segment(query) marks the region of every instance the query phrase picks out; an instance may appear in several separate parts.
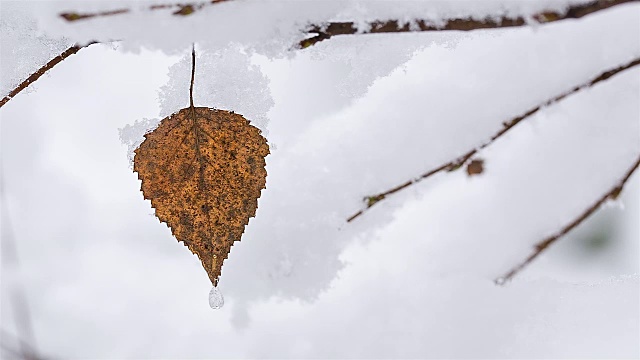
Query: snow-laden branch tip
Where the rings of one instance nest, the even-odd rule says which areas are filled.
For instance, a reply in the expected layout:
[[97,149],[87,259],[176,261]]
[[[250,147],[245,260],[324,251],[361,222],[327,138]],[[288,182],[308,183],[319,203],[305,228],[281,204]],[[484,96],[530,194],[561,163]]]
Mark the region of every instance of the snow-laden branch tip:
[[488,140],[479,146],[452,160],[427,171],[421,175],[380,193],[364,197],[365,207],[347,218],[346,222],[351,222],[363,214],[371,207],[389,196],[442,171],[453,171],[458,169],[464,165],[469,159],[479,151],[489,146],[522,121],[537,113],[540,109],[558,102],[570,95],[608,79],[621,72],[627,70],[640,64],[640,58],[636,58],[628,63],[612,69],[605,71],[588,81],[578,85],[567,91],[561,94],[549,99],[521,115],[503,123],[504,126],[498,131]]
[[519,264],[515,266],[499,278],[495,279],[495,284],[502,285],[510,280],[528,265],[552,244],[565,235],[588,218],[607,201],[617,199],[622,191],[626,183],[634,172],[640,167],[640,153],[636,160],[623,176],[609,191],[604,194],[568,224],[554,234],[537,243],[532,254]]

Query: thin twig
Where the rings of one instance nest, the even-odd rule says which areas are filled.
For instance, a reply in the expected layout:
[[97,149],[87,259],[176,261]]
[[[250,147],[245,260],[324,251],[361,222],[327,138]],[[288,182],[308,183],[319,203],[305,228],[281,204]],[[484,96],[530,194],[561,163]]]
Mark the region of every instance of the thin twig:
[[608,79],[617,74],[640,64],[640,58],[636,58],[628,63],[602,73],[590,80],[577,86],[572,89],[546,101],[543,103],[529,110],[523,114],[504,123],[502,128],[491,137],[488,141],[460,156],[452,160],[426,172],[418,177],[405,182],[381,193],[365,197],[366,207],[355,213],[346,220],[350,222],[362,215],[368,209],[388,196],[404,189],[444,170],[451,171],[458,169],[476,153],[490,145],[522,121],[536,113],[542,108],[560,101],[570,95]]
[[[175,9],[172,13],[173,15],[184,16],[190,15],[208,5],[212,5],[229,1],[231,0],[212,0],[207,2],[180,4],[164,4],[152,5],[148,7],[148,10],[154,10]],[[130,13],[132,9],[126,8],[120,8],[122,9],[110,10],[101,12],[89,13],[67,12],[58,15],[67,21],[71,22],[99,17],[106,17]]]
[[192,67],[191,74],[190,89],[189,93],[190,99],[190,106],[192,110],[194,108],[193,95],[193,90],[195,74],[196,57],[195,54],[195,43],[192,43]]
[[576,218],[556,233],[539,242],[535,245],[533,253],[521,263],[515,266],[501,277],[495,279],[496,284],[502,285],[510,280],[543,252],[547,248],[580,224],[596,211],[604,203],[609,199],[616,200],[622,191],[624,186],[633,173],[637,170],[640,165],[640,154],[633,164],[624,175],[620,181],[606,193]]
[[92,41],[85,45],[79,45],[77,44],[67,49],[59,55],[52,59],[22,82],[0,101],[0,108],[19,93],[28,87],[32,83],[38,79],[48,71],[65,59],[72,55],[76,53],[83,48],[87,47],[98,42]]
[[410,22],[396,20],[376,21],[369,23],[367,28],[362,28],[357,22],[332,22],[321,24],[313,24],[308,26],[306,32],[315,36],[300,41],[296,47],[304,49],[334,36],[343,35],[392,33],[439,31],[455,30],[460,31],[469,31],[483,29],[492,29],[525,26],[533,21],[542,24],[569,19],[577,19],[602,10],[629,2],[635,2],[640,0],[597,0],[585,4],[570,6],[565,12],[543,11],[528,17],[516,17],[486,18],[482,20],[476,20],[468,18],[449,19],[444,24],[422,19],[417,19]]

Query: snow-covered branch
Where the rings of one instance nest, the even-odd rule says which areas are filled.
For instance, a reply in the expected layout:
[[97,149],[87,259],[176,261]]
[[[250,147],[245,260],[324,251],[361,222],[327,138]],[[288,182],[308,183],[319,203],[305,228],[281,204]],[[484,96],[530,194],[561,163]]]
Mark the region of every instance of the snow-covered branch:
[[[336,22],[330,22],[308,25],[305,31],[310,37],[300,41],[295,47],[306,48],[338,35],[416,32],[457,30],[455,31],[464,31],[525,26],[531,23],[538,23],[542,24],[569,19],[577,19],[602,10],[629,2],[635,2],[640,0],[596,0],[587,3],[570,6],[565,11],[545,10],[529,16],[512,16],[488,17],[483,19],[465,18],[446,19],[436,22],[424,19],[415,19],[411,21],[403,21],[396,19],[381,20],[370,22],[363,26],[356,21]],[[150,11],[161,10],[170,10],[172,15],[187,16],[207,6],[230,1],[231,0],[212,0],[207,2],[179,4],[159,4],[150,6],[146,9]],[[127,8],[122,8],[98,12],[85,12],[72,11],[60,13],[59,16],[70,22],[100,17],[105,17],[130,13],[133,9]]]
[[468,18],[449,19],[437,24],[427,20],[417,19],[411,22],[405,22],[397,20],[377,21],[368,24],[368,28],[363,29],[354,22],[333,22],[321,24],[315,24],[308,27],[307,33],[316,35],[298,42],[299,48],[305,48],[339,35],[416,32],[458,30],[456,31],[467,31],[483,29],[505,28],[523,26],[533,23],[549,23],[569,19],[577,19],[611,7],[639,0],[618,0],[606,1],[598,0],[584,4],[571,6],[565,12],[547,11],[540,12],[529,17],[495,17],[479,20]]
[[[436,23],[418,18],[410,23],[397,20],[375,21],[363,27],[354,22],[333,22],[309,25],[305,31],[311,37],[300,41],[295,48],[306,48],[334,36],[343,35],[414,32],[455,30],[462,31],[468,31],[480,29],[501,28],[523,26],[533,22],[542,23],[548,23],[568,19],[576,19],[615,6],[640,0],[615,0],[607,1],[597,0],[585,4],[572,6],[564,11],[542,11],[530,16],[508,17],[492,17],[481,20],[469,18],[463,18],[444,20],[444,23]],[[51,69],[69,56],[75,54],[81,49],[96,42],[91,42],[85,45],[77,44],[69,48],[32,74],[0,101],[1,107],[45,73]],[[212,0],[207,2],[178,4],[159,4],[150,6],[146,9],[150,11],[161,10],[172,10],[172,14],[186,16],[207,6],[231,1],[229,0]],[[129,7],[99,12],[85,13],[74,11],[64,12],[59,15],[69,22],[80,20],[118,15],[133,12]],[[465,161],[474,154],[465,154],[448,168]],[[368,198],[369,203],[372,204],[381,199]],[[399,190],[409,185],[403,184],[392,192]],[[443,169],[433,169],[434,173],[445,169],[441,168]]]
[[636,58],[630,62],[613,69],[603,72],[590,80],[574,87],[570,90],[556,96],[533,108],[521,115],[503,123],[505,125],[498,131],[487,141],[479,146],[452,160],[439,166],[429,170],[419,176],[378,194],[370,195],[365,197],[366,207],[355,213],[347,219],[347,223],[353,221],[374,205],[387,197],[421,181],[431,176],[444,170],[449,171],[453,171],[458,169],[463,165],[474,155],[479,151],[490,145],[522,121],[537,113],[542,108],[551,105],[581,90],[592,86],[600,82],[608,79],[617,74],[640,64],[640,58]]

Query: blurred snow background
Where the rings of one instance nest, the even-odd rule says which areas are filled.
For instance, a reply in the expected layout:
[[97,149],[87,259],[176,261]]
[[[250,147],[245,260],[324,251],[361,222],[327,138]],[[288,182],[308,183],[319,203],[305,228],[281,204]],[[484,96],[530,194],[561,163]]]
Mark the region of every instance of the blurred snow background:
[[[567,1],[424,2],[346,1],[236,1],[209,7],[184,19],[145,11],[69,25],[53,16],[61,11],[143,7],[138,3],[0,2],[2,96],[28,75],[73,42],[121,40],[87,48],[72,56],[0,109],[3,189],[2,236],[16,241],[20,267],[2,265],[2,330],[15,334],[9,291],[16,283],[27,291],[37,349],[47,356],[68,358],[379,357],[640,357],[639,264],[639,178],[635,173],[618,201],[606,205],[589,220],[549,250],[506,287],[496,287],[492,281],[529,254],[534,244],[566,224],[608,189],[627,171],[640,150],[640,70],[631,69],[539,112],[478,155],[485,159],[486,173],[469,179],[463,171],[441,174],[386,199],[351,224],[344,221],[362,206],[361,197],[378,193],[479,146],[509,119],[605,71],[640,57],[640,6],[625,5],[576,21],[508,30],[336,37],[300,52],[289,49],[305,35],[300,32],[308,22],[422,17],[434,20],[460,16],[521,15],[547,8],[561,9]],[[206,305],[210,282],[196,257],[174,239],[140,192],[136,174],[131,171],[119,129],[131,143],[156,121],[188,104],[189,55],[192,40],[198,52],[195,105],[231,109],[244,115],[265,132],[273,152],[267,159],[267,189],[262,192],[257,213],[225,263],[220,283],[226,307],[214,312]]]

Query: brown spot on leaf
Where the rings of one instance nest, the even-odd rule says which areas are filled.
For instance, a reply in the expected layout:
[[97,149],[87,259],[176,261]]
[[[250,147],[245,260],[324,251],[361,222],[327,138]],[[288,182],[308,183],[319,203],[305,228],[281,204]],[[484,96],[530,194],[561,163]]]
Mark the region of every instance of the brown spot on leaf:
[[226,258],[234,241],[239,241],[249,218],[255,216],[257,201],[266,183],[265,156],[269,154],[269,148],[259,129],[252,126],[241,115],[230,112],[202,107],[189,107],[163,119],[157,129],[145,136],[145,140],[135,152],[134,168],[142,182],[141,188],[145,199],[150,199],[158,218],[170,227],[174,236],[180,241],[184,241],[190,250],[199,257],[212,283],[217,285],[223,262]]
[[483,173],[484,169],[484,160],[480,159],[473,159],[467,166],[467,174],[470,176],[478,175]]

